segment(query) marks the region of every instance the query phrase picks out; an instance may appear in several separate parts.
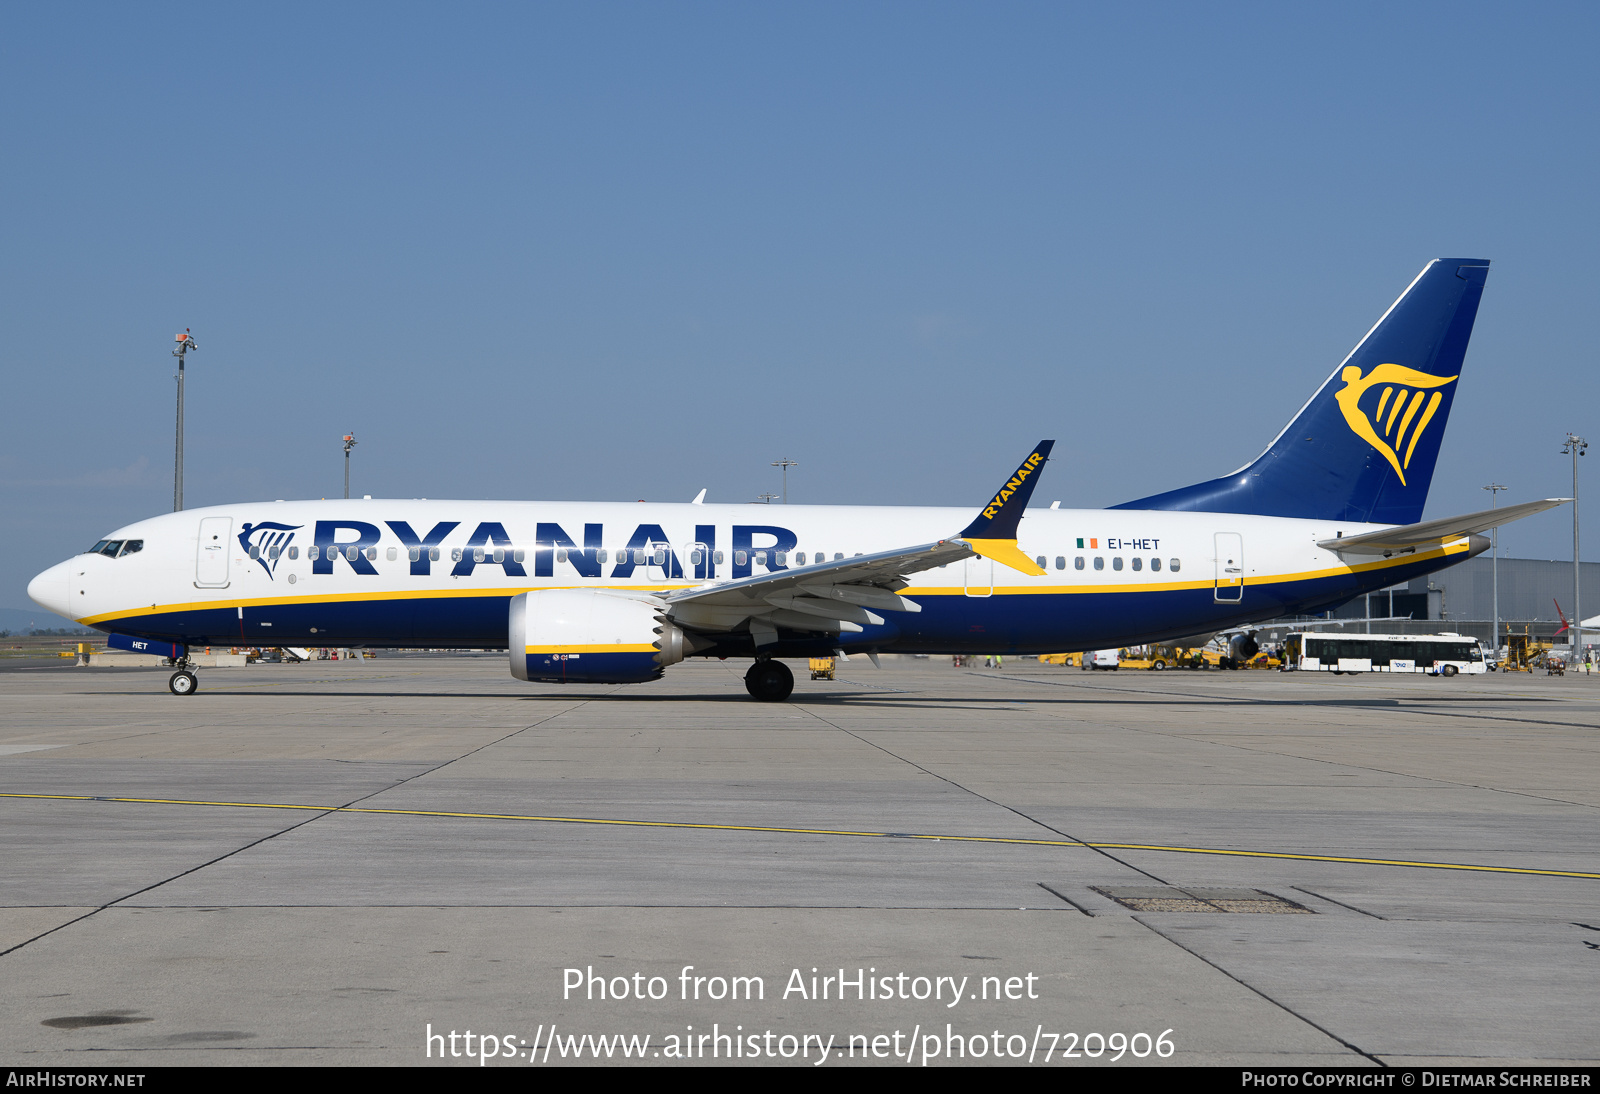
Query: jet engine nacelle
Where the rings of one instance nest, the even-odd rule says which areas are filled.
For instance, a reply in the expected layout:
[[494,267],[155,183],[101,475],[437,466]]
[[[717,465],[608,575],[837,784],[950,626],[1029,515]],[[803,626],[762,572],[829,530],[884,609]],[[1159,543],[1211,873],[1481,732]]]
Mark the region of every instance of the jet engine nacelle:
[[658,679],[666,666],[679,662],[694,647],[681,630],[667,619],[660,601],[627,597],[601,591],[560,589],[520,594],[511,600],[509,614],[509,648],[511,673],[519,680],[538,682],[631,683]]
[[1229,641],[1228,648],[1230,657],[1238,664],[1242,665],[1248,662],[1261,651],[1254,632],[1233,635]]

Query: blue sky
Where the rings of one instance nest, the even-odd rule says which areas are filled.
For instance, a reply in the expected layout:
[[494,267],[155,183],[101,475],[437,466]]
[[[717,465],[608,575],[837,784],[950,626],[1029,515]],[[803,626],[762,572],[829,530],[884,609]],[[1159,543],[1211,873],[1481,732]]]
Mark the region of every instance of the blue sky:
[[[121,523],[171,508],[172,333],[191,326],[186,505],[340,493],[342,433],[356,431],[354,492],[385,496],[549,498],[749,500],[779,484],[770,461],[789,456],[792,501],[973,505],[1038,437],[1059,439],[1039,500],[1101,506],[1225,473],[1255,456],[1430,257],[1487,256],[1494,264],[1427,509],[1432,517],[1484,507],[1483,483],[1506,482],[1503,503],[1570,492],[1565,431],[1600,437],[1594,351],[1597,9],[1591,5],[660,4],[11,6],[0,12],[0,187],[5,430],[0,443],[0,606],[26,607],[26,579]],[[1525,557],[1571,557],[1566,509],[1507,527],[1503,548]],[[1600,556],[1600,491],[1584,520],[1588,557]]]

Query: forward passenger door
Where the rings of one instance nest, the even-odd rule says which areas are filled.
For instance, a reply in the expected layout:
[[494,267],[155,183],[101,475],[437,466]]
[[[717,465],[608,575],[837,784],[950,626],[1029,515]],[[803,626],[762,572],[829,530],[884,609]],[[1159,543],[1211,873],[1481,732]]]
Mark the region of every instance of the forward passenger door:
[[231,517],[205,517],[200,523],[197,551],[195,586],[202,588],[226,588],[229,584],[229,563],[231,540]]

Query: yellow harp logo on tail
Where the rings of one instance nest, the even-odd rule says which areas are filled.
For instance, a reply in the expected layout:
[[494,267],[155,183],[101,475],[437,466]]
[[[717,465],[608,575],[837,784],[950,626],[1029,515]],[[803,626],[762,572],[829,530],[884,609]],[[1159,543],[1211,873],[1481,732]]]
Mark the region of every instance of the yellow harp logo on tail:
[[[1334,395],[1346,421],[1355,433],[1370,444],[1387,459],[1404,485],[1405,473],[1418,442],[1442,402],[1442,392],[1435,390],[1456,381],[1459,376],[1437,377],[1393,363],[1377,364],[1364,379],[1358,366],[1346,366],[1340,375],[1346,386]],[[1363,396],[1382,385],[1382,391],[1370,416],[1360,405]]]

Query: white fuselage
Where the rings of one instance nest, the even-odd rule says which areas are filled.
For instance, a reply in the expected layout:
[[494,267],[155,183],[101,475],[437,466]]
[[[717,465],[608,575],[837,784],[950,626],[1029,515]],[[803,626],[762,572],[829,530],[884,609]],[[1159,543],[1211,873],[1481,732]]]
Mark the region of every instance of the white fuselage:
[[[951,538],[972,515],[954,508],[404,500],[375,499],[271,502],[212,507],[158,516],[117,529],[107,541],[143,541],[135,553],[79,555],[40,574],[28,587],[31,598],[53,610],[101,630],[187,642],[227,642],[249,645],[504,646],[505,602],[521,592],[558,588],[674,590]],[[902,593],[925,608],[882,632],[857,637],[864,647],[937,652],[1086,649],[1175,637],[1321,607],[1459,561],[1475,551],[1468,539],[1392,558],[1338,554],[1317,542],[1383,527],[1334,521],[1168,511],[1029,509],[1019,525],[1018,546],[1027,557],[1042,559],[1047,573],[1036,578],[980,557],[914,574]]]

